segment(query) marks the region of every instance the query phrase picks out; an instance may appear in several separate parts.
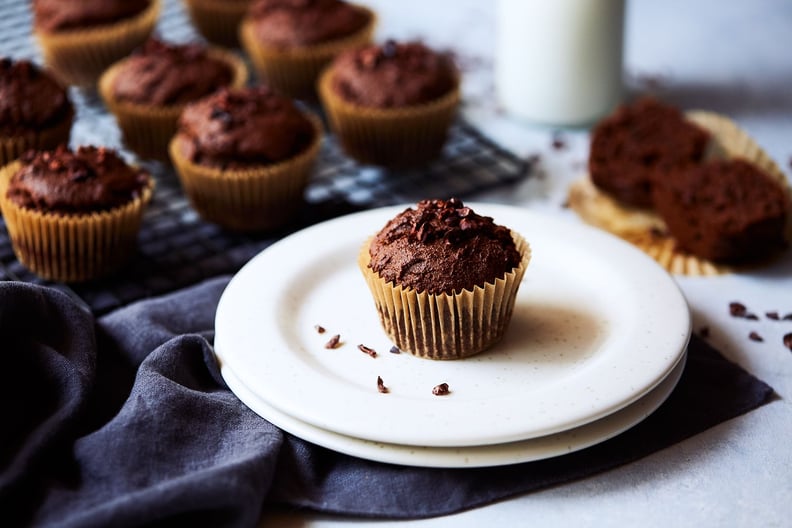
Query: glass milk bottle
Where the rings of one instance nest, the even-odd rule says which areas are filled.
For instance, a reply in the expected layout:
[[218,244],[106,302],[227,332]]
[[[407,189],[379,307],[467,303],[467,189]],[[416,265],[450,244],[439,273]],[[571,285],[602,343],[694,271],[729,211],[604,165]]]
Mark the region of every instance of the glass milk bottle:
[[620,101],[622,94],[623,45],[625,0],[499,0],[496,19],[495,82],[499,102],[507,112],[519,118],[543,124],[558,126],[588,125],[611,111]]

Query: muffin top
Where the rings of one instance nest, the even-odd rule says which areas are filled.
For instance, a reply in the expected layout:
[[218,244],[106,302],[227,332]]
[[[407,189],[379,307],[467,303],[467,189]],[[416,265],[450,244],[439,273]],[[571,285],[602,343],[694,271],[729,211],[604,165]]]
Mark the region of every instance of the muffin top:
[[72,214],[106,211],[129,202],[139,196],[150,180],[148,173],[143,170],[129,166],[113,150],[102,147],[82,146],[75,152],[62,146],[53,151],[28,151],[20,160],[23,166],[11,176],[6,193],[9,200],[22,207],[45,212]]
[[383,108],[402,107],[429,102],[450,92],[457,85],[457,74],[455,66],[448,55],[435,52],[419,42],[399,43],[390,40],[381,45],[372,45],[341,53],[333,63],[332,89],[348,102],[368,107]]
[[141,13],[151,4],[150,0],[40,0],[33,0],[34,26],[43,32],[54,32],[91,27],[114,23]]
[[369,250],[370,260],[369,267],[387,282],[431,294],[451,293],[473,288],[502,277],[521,263],[521,258],[508,228],[495,224],[492,218],[478,215],[456,198],[446,200],[424,200],[418,203],[416,209],[408,208],[388,222],[372,239]]
[[714,261],[742,262],[760,258],[784,245],[784,231],[790,211],[789,197],[783,187],[770,176],[753,164],[741,159],[715,161],[688,167],[657,183],[653,188],[654,201],[658,212],[665,220],[669,230],[679,246],[692,253]]
[[342,38],[351,35],[365,27],[370,21],[369,12],[341,0],[257,0],[248,11],[248,19],[252,21],[257,40],[262,44],[285,48],[290,47],[312,45]]
[[194,101],[215,91],[219,88],[230,84],[233,77],[232,68],[226,63],[209,55],[205,46],[196,43],[180,45],[165,43],[156,39],[150,39],[122,64],[113,81],[112,90],[115,98],[119,101],[151,105],[176,105]]
[[610,116],[598,123],[592,133],[589,167],[592,182],[599,188],[623,203],[639,207],[650,207],[652,203],[652,181],[656,178],[661,178],[670,172],[701,161],[705,153],[710,137],[708,133],[687,120],[679,109],[650,98],[642,98],[629,105],[623,105]]
[[41,130],[59,122],[73,113],[73,107],[64,88],[49,75],[27,60],[14,61],[3,57],[0,61],[0,134],[8,135]]
[[194,163],[223,168],[241,168],[252,165],[271,164],[293,157],[307,148],[314,138],[316,133],[311,123],[291,100],[275,93],[268,86],[260,85],[255,87],[235,89],[224,88],[212,95],[187,106],[179,119],[179,135],[183,154]]

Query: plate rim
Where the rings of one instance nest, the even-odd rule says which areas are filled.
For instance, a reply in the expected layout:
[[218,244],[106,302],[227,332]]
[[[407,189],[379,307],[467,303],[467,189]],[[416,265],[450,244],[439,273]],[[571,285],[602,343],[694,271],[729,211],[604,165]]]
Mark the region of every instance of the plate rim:
[[687,362],[687,351],[667,376],[653,389],[631,404],[613,413],[575,428],[544,436],[507,443],[473,446],[448,447],[403,445],[351,437],[304,422],[279,410],[255,395],[226,364],[221,369],[221,375],[229,387],[246,406],[270,423],[286,432],[313,444],[347,455],[382,463],[429,468],[478,468],[511,465],[548,459],[576,452],[609,440],[634,427],[650,416],[670,397],[683,375]]

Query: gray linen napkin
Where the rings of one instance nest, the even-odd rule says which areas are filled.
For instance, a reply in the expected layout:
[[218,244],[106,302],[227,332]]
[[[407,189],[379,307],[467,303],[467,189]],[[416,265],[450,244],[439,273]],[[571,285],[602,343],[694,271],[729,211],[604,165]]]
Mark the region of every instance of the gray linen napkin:
[[228,390],[219,374],[212,352],[213,321],[216,305],[229,278],[224,276],[160,298],[143,301],[95,319],[63,292],[17,282],[0,282],[0,327],[3,361],[0,403],[0,516],[6,526],[170,526],[175,525],[254,526],[266,502],[358,516],[389,518],[417,518],[451,513],[586,476],[633,461],[770,401],[773,390],[696,338],[690,344],[686,370],[673,394],[650,418],[614,439],[576,453],[542,461],[495,468],[469,469],[430,469],[383,464],[343,455],[311,444],[282,431],[253,413]]

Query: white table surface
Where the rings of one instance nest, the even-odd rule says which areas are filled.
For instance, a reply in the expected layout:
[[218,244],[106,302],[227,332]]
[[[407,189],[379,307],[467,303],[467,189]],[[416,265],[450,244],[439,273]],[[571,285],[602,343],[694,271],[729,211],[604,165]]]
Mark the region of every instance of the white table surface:
[[[759,272],[713,278],[676,278],[691,305],[694,329],[710,327],[710,341],[726,356],[772,386],[780,398],[767,405],[633,463],[589,478],[450,516],[407,522],[358,520],[288,511],[268,511],[263,525],[291,527],[389,526],[394,524],[419,527],[516,526],[792,526],[792,352],[783,346],[782,335],[792,331],[792,322],[774,322],[762,316],[768,311],[792,312],[792,250],[781,261]],[[625,63],[628,85],[633,92],[647,89],[647,78],[660,81],[654,94],[684,109],[704,108],[732,117],[768,151],[789,178],[792,167],[792,3],[788,0],[665,0],[628,0]],[[474,200],[513,204],[575,217],[562,207],[568,183],[581,176],[588,153],[588,130],[562,130],[568,148],[558,151],[551,147],[552,130],[511,119],[498,110],[493,91],[492,52],[494,37],[494,2],[487,0],[368,0],[381,17],[377,38],[421,38],[437,48],[453,48],[464,63],[465,116],[498,142],[522,157],[540,153],[543,178],[532,178],[517,187],[476,196]],[[731,301],[741,301],[762,318],[756,321],[732,318],[727,308]],[[764,337],[763,343],[748,340],[752,330]]]

